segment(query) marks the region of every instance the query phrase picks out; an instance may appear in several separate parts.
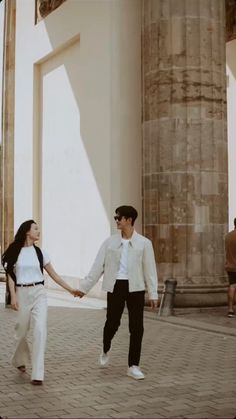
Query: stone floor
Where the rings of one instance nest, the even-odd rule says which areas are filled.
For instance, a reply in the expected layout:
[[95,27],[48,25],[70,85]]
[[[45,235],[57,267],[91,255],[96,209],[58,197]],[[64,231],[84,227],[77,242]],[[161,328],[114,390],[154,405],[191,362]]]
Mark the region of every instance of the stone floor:
[[[90,299],[76,302],[64,293],[49,291],[48,340],[45,365],[46,371],[44,385],[36,388],[30,384],[30,364],[26,374],[20,374],[11,366],[10,359],[14,347],[13,336],[16,313],[4,307],[3,300],[0,305],[1,326],[0,331],[0,417],[5,418],[149,418],[217,418],[228,419],[236,417],[236,318],[227,319],[225,309],[197,311],[176,311],[175,316],[161,317],[150,311],[145,311],[145,329],[141,362],[141,367],[146,376],[144,381],[135,381],[127,376],[128,326],[127,312],[124,313],[120,327],[114,339],[110,366],[106,369],[99,368],[97,361],[101,347],[102,331],[106,313],[103,303]],[[2,299],[5,293],[1,288],[0,295]],[[29,341],[32,339],[30,330]]]

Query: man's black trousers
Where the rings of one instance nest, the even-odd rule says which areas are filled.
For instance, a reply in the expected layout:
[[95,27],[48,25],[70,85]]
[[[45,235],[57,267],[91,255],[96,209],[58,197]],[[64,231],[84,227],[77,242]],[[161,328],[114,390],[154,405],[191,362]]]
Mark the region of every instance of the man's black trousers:
[[144,330],[143,323],[144,299],[145,291],[129,292],[129,284],[128,280],[117,280],[115,284],[113,292],[107,292],[107,315],[103,333],[103,349],[104,353],[108,352],[111,346],[111,341],[119,327],[122,314],[126,303],[128,312],[130,339],[128,359],[128,365],[130,366],[134,365],[138,366],[140,360],[142,340]]

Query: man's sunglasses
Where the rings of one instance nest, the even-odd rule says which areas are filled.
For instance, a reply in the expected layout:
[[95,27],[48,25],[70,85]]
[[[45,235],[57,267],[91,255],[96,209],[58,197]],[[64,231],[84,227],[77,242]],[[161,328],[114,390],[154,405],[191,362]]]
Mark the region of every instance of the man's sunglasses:
[[118,216],[117,214],[115,217],[114,215],[114,220],[117,221],[122,221],[120,220],[124,217],[121,215]]

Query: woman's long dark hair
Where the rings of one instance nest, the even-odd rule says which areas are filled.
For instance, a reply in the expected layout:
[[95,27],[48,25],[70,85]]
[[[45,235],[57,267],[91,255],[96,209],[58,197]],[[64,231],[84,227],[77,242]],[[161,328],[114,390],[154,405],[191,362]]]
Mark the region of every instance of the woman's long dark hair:
[[2,264],[7,274],[9,274],[15,282],[16,279],[14,271],[14,266],[17,260],[22,247],[23,247],[26,240],[27,234],[30,230],[32,224],[36,224],[34,220],[27,220],[21,224],[15,236],[14,240],[8,247],[2,256]]

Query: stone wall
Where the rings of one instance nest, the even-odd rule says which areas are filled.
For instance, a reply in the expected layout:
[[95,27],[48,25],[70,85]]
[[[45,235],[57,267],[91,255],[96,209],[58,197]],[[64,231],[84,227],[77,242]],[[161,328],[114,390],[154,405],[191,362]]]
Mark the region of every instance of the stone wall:
[[[142,39],[143,57],[143,191],[144,233],[153,241],[158,267],[160,284],[170,277],[178,281],[177,291],[187,304],[207,305],[216,304],[224,298],[226,280],[224,268],[224,236],[228,228],[228,183],[226,117],[225,21],[225,12],[224,3],[220,0],[189,1],[179,0],[143,0],[143,35]],[[185,298],[183,293],[189,293],[189,298]],[[219,292],[222,288],[223,294]]]
[[225,0],[226,14],[226,42],[236,39],[236,1],[234,0]]

